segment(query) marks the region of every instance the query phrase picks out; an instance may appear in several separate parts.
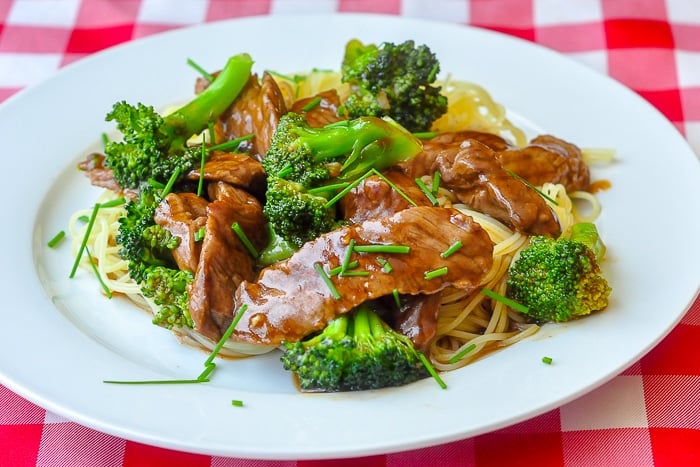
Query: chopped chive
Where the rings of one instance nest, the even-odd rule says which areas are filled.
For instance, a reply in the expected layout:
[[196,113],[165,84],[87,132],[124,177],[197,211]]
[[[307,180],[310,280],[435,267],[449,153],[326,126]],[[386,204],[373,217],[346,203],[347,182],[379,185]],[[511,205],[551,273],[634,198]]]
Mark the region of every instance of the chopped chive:
[[196,384],[201,383],[209,381],[194,379],[174,379],[172,380],[147,380],[131,381],[109,380],[103,380],[103,383],[111,384],[132,385],[163,384]]
[[447,274],[448,272],[448,268],[449,267],[446,266],[433,270],[425,272],[424,277],[424,278],[428,280],[443,276]]
[[402,190],[398,186],[392,182],[382,173],[375,169],[371,169],[370,171],[379,177],[408,202],[413,206],[416,207],[418,206],[416,202],[412,199]]
[[424,354],[422,352],[418,352],[418,355],[421,361],[429,373],[436,381],[442,389],[447,389],[447,385],[441,378],[435,369]]
[[348,244],[343,260],[341,264],[341,269],[340,273],[341,275],[348,270],[348,265],[351,261],[351,256],[352,258],[353,251],[355,244],[355,240],[351,239]]
[[383,271],[387,273],[391,273],[393,270],[393,268],[388,260],[387,260],[383,258],[379,257],[375,259],[382,267]]
[[365,270],[355,271],[349,270],[347,271],[342,271],[338,274],[343,277],[365,277],[370,275],[370,272]]
[[209,147],[208,150],[209,152],[216,151],[226,151],[234,149],[237,149],[240,145],[242,143],[253,138],[255,134],[249,134],[238,138],[231,140]]
[[85,247],[85,252],[87,256],[92,269],[96,276],[107,297],[111,299],[113,294],[105,282],[104,282],[92,256],[90,253],[89,248]]
[[179,177],[182,171],[182,167],[177,167],[170,177],[167,183],[164,187],[161,193],[161,197],[164,198],[170,193],[176,181]]
[[65,237],[66,234],[64,230],[61,230],[53,237],[48,241],[47,246],[50,248],[56,248]]
[[439,171],[435,171],[433,175],[432,185],[431,190],[432,194],[436,196],[439,191],[441,179],[441,174]]
[[103,132],[101,135],[101,139],[103,146],[106,146],[110,141],[110,139],[107,133]]
[[89,222],[89,216],[85,215],[82,215],[78,217],[78,220],[82,222]]
[[99,203],[96,203],[93,208],[92,212],[87,224],[85,233],[80,246],[73,265],[72,269],[70,273],[69,278],[73,278],[75,275],[81,259],[84,252],[86,248],[88,239],[95,222],[96,217],[101,206]]
[[206,79],[211,83],[214,81],[215,77],[208,72],[195,62],[192,59],[188,58],[187,60],[187,64],[193,68],[198,72]]
[[458,240],[458,241],[454,242],[454,243],[439,255],[443,258],[447,258],[458,251],[458,250],[462,248],[463,246],[462,242]]
[[194,241],[197,242],[203,240],[203,237],[204,239],[206,232],[206,228],[204,227],[202,227],[196,231],[194,235]]
[[429,139],[433,138],[439,134],[438,132],[430,131],[426,132],[419,132],[413,133],[413,136],[419,139]]
[[440,203],[437,199],[426,185],[421,178],[416,178],[415,181],[416,184],[425,195],[434,207],[435,206],[436,206]]
[[392,294],[397,308],[401,309],[402,303],[401,305],[401,300],[399,292],[397,288],[395,288],[392,290]]
[[548,365],[551,365],[553,363],[553,359],[551,357],[545,356],[543,357],[542,358],[542,362]]
[[214,348],[204,364],[206,366],[212,362],[219,352],[225,343],[231,336],[235,328],[248,308],[248,304],[243,304],[239,309],[236,315],[233,319],[231,323],[217,344]]
[[100,204],[100,208],[110,208],[119,206],[125,204],[126,201],[124,197],[120,197]]
[[327,209],[334,205],[336,203],[349,192],[357,186],[366,178],[371,175],[371,171],[369,171],[354,181],[349,183],[345,188],[338,193],[332,198],[324,204],[324,208]]
[[252,256],[256,259],[259,255],[259,253],[248,237],[240,226],[238,222],[234,222],[231,227],[241,241]]
[[513,309],[522,313],[526,313],[530,310],[528,307],[495,292],[486,288],[484,288],[480,291],[485,295],[508,306]]
[[207,153],[205,145],[206,143],[206,139],[204,135],[202,135],[202,141],[200,153],[200,166],[197,191],[197,196],[202,196],[204,180],[204,173],[206,157]]
[[317,194],[324,193],[330,191],[334,191],[344,189],[350,184],[347,182],[340,182],[342,183],[337,183],[323,186],[309,189],[307,191],[308,194]]
[[454,364],[460,360],[469,353],[476,349],[476,344],[473,344],[473,343],[463,349],[448,360],[449,365],[450,364]]
[[215,369],[216,365],[213,361],[225,343],[230,337],[247,308],[247,304],[243,304],[238,311],[238,312],[225,332],[204,363],[205,368],[196,379],[151,380],[131,381],[103,380],[103,383],[132,385],[161,384],[194,384],[205,383],[211,381],[208,377]]
[[369,244],[365,245],[355,245],[354,250],[359,253],[387,253],[406,254],[410,253],[410,246],[406,245],[388,244],[390,245],[378,244]]
[[273,76],[295,83],[300,81],[303,77],[300,75],[294,75],[292,76],[281,73],[274,70],[265,70],[265,72],[266,72]]
[[529,182],[514,172],[509,170],[505,170],[509,175],[521,181],[527,186],[535,191],[548,201],[557,206],[558,206],[558,202],[554,199],[547,195],[537,187],[533,185]]
[[205,369],[200,374],[197,378],[197,380],[203,381],[207,381],[209,380],[209,376],[216,368],[216,363],[212,362],[208,362],[210,363],[205,363]]
[[214,145],[216,144],[215,139],[216,139],[215,130],[215,126],[213,122],[210,122],[209,121],[207,131],[208,129],[210,143]]
[[328,274],[326,272],[323,267],[320,263],[314,263],[314,267],[322,279],[329,289],[334,299],[339,300],[341,297],[340,293],[339,293]]
[[317,96],[314,98],[305,105],[302,107],[302,111],[307,112],[311,110],[320,104],[322,100],[321,96]]
[[237,407],[243,407],[243,402],[244,401],[235,399],[231,401],[232,406]]
[[[331,269],[328,274],[332,276],[340,274],[340,273],[342,269],[342,265],[336,267]],[[348,270],[356,268],[359,266],[359,261],[355,260],[347,264],[347,268]]]

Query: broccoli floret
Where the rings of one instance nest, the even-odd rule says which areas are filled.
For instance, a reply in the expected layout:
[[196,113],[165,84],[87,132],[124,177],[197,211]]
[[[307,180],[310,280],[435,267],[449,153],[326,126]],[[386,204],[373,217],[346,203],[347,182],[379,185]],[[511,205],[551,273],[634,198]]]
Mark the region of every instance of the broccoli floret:
[[447,111],[447,97],[441,94],[441,87],[434,84],[440,69],[439,61],[426,45],[416,45],[411,39],[399,44],[384,42],[379,45],[371,44],[366,45],[355,39],[347,42],[341,70],[342,81],[350,84],[351,93],[345,103],[345,108],[351,119],[360,116],[389,116],[412,132],[428,131],[434,122]]
[[605,248],[594,224],[588,223],[575,224],[570,236],[556,239],[544,236],[533,236],[530,245],[523,249],[510,268],[507,283],[507,296],[527,307],[525,315],[538,322],[564,322],[607,308],[611,287],[602,275],[599,263],[605,254]]
[[281,360],[285,369],[296,374],[301,389],[310,392],[332,392],[374,389],[404,385],[428,377],[429,373],[410,339],[396,332],[386,323],[367,305],[361,305],[355,311],[332,320],[321,333],[304,341],[283,344],[284,350]]
[[367,117],[336,123],[320,128],[311,128],[303,116],[295,113],[287,113],[281,119],[262,163],[268,177],[264,212],[272,228],[280,237],[298,248],[305,242],[333,229],[338,225],[335,206],[327,201],[338,191],[338,186],[355,180],[372,169],[380,170],[412,157],[423,149],[420,141],[390,119]]
[[190,102],[171,114],[163,117],[156,112],[153,107],[139,103],[134,106],[123,101],[116,103],[106,117],[106,121],[115,121],[118,129],[123,135],[122,141],[110,141],[105,146],[105,166],[111,169],[118,184],[125,189],[137,189],[142,182],[152,179],[164,184],[176,170],[180,169],[183,173],[194,166],[200,158],[198,151],[188,149],[186,140],[207,128],[209,122],[218,117],[236,98],[249,78],[253,60],[245,53],[230,58],[215,80],[201,93]]
[[153,319],[153,323],[167,328],[178,327],[193,327],[193,322],[189,312],[189,295],[186,287],[193,280],[192,272],[179,270],[170,251],[179,245],[179,238],[173,235],[167,230],[155,223],[154,217],[155,211],[163,196],[162,187],[147,183],[141,186],[136,199],[127,202],[125,206],[126,213],[119,220],[119,228],[116,240],[120,247],[120,256],[128,262],[129,275],[139,285],[144,296],[151,298],[159,307],[159,311]]
[[266,201],[263,211],[276,235],[295,248],[287,253],[292,253],[307,241],[332,230],[338,226],[339,222],[336,218],[335,208],[325,206],[328,201],[326,198],[307,193],[300,184],[275,177],[268,179],[268,186],[266,194]]
[[141,285],[141,290],[145,297],[151,298],[155,304],[159,306],[159,310],[153,318],[154,324],[170,329],[174,327],[183,327],[192,328],[194,324],[189,311],[189,295],[186,288],[193,281],[193,274],[189,271],[169,268],[162,266],[150,266],[145,271],[145,277]]

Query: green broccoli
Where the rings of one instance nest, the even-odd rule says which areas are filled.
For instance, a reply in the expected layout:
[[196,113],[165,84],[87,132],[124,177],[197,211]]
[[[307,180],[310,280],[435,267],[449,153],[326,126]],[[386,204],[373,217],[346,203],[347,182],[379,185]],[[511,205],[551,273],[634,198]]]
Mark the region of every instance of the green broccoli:
[[171,252],[179,243],[179,238],[174,236],[167,230],[155,223],[154,216],[156,208],[164,196],[163,187],[153,182],[142,184],[136,199],[127,202],[125,206],[125,215],[120,218],[116,241],[120,246],[119,254],[128,264],[129,274],[133,280],[139,284],[144,296],[151,298],[160,308],[159,313],[154,317],[153,322],[166,328],[179,327],[193,327],[193,322],[189,313],[187,285],[192,282],[194,276],[188,271],[182,271],[178,269]]
[[106,121],[115,121],[118,129],[123,135],[122,141],[110,141],[105,146],[105,166],[111,169],[118,184],[124,189],[137,189],[142,182],[152,179],[164,184],[177,169],[183,172],[193,167],[200,159],[199,151],[188,149],[187,140],[207,128],[209,122],[218,117],[236,98],[248,80],[253,62],[248,54],[240,54],[230,58],[216,78],[206,89],[187,104],[164,118],[156,112],[153,107],[138,103],[135,107],[123,101],[116,103],[106,117]]
[[611,287],[602,275],[599,263],[605,255],[605,248],[593,223],[581,223],[574,226],[569,236],[556,239],[544,236],[533,236],[530,245],[523,249],[510,268],[507,280],[507,296],[526,307],[525,315],[538,322],[564,322],[607,308]]
[[284,352],[281,358],[284,368],[295,373],[301,389],[310,392],[332,392],[374,389],[404,385],[425,378],[430,374],[410,339],[396,332],[377,315],[367,304],[360,306],[352,312],[341,316],[331,321],[321,333],[301,342],[288,342],[283,344]]
[[366,45],[355,39],[347,42],[341,69],[342,81],[350,84],[351,93],[345,103],[345,108],[351,119],[361,116],[389,116],[412,132],[421,132],[430,130],[432,123],[447,111],[447,97],[441,94],[441,87],[433,85],[441,67],[438,60],[426,44],[417,46],[411,39],[397,45],[386,41],[380,45],[370,44]]
[[189,311],[189,295],[186,289],[193,279],[193,274],[189,271],[170,268],[163,266],[150,266],[145,271],[145,277],[141,285],[141,290],[144,296],[152,299],[155,304],[159,306],[159,310],[153,318],[153,323],[170,329],[174,327],[186,328],[192,328],[194,324]]
[[423,149],[420,141],[390,119],[366,117],[336,123],[320,128],[311,128],[302,115],[289,112],[282,117],[272,139],[271,144],[262,162],[268,178],[264,211],[272,229],[277,235],[297,248],[307,241],[333,229],[338,225],[335,207],[329,200],[342,187],[364,175],[371,169],[381,170],[412,157]]

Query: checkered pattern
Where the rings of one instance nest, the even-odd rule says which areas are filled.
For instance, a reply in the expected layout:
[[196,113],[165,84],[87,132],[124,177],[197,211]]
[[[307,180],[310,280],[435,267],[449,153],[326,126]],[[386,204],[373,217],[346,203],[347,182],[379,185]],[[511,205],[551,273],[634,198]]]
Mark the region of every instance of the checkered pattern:
[[[115,44],[178,27],[229,18],[254,15],[317,12],[370,12],[426,18],[479,26],[517,36],[560,51],[626,84],[652,103],[682,132],[700,155],[700,2],[691,0],[326,0],[0,0],[0,101],[25,88],[51,76],[59,67]],[[679,466],[700,465],[700,361],[696,347],[700,339],[700,300],[695,303],[676,329],[649,354],[599,389],[553,411],[508,428],[450,444],[408,452],[350,460],[267,462],[196,455],[155,448],[103,434],[48,413],[0,385],[0,466],[60,465],[88,466],[288,466],[305,467],[334,465],[375,466],[439,465],[472,466],[530,465],[545,466]]]

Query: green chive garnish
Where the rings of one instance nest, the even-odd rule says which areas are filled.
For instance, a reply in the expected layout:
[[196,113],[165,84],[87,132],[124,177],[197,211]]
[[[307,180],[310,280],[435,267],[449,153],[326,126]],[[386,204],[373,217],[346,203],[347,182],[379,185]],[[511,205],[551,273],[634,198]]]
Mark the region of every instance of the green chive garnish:
[[321,96],[317,96],[314,98],[305,105],[302,107],[302,111],[307,112],[311,110],[318,105],[319,105],[322,100]]
[[196,242],[200,241],[204,239],[206,232],[206,228],[204,227],[202,227],[196,231],[194,235],[194,241]]
[[82,221],[80,222],[85,222],[85,223],[89,222],[89,216],[85,215],[82,215],[78,217],[78,220]]
[[243,230],[240,226],[238,222],[234,222],[231,227],[241,241],[252,256],[256,259],[259,255],[259,252],[252,243]]
[[447,258],[458,251],[458,250],[462,248],[463,246],[462,242],[458,240],[458,241],[454,242],[454,243],[439,255],[443,258]]
[[176,181],[179,177],[182,171],[182,167],[177,167],[170,177],[167,183],[164,187],[161,193],[161,197],[164,198],[170,193]]
[[424,278],[428,280],[436,278],[447,274],[448,272],[448,268],[449,267],[446,266],[433,270],[425,272],[424,277]]
[[416,178],[415,181],[416,184],[425,195],[431,203],[433,206],[437,206],[439,203],[437,199],[426,185],[421,178]]
[[110,208],[119,206],[125,204],[126,201],[124,197],[120,197],[100,204],[100,208]]
[[513,309],[522,313],[526,313],[530,310],[528,307],[495,292],[484,287],[481,291],[483,294],[495,300],[500,302]]
[[80,246],[77,254],[71,271],[68,278],[73,278],[75,275],[81,259],[84,252],[86,248],[88,239],[95,222],[96,217],[101,205],[98,203],[96,203],[93,208],[92,212],[87,224],[85,233]]
[[206,142],[206,139],[203,134],[200,155],[200,168],[199,175],[197,192],[197,196],[201,196],[203,191],[204,175],[205,164],[207,151],[205,146]]
[[353,252],[353,249],[355,245],[355,240],[351,239],[348,244],[343,260],[341,264],[341,269],[340,273],[341,275],[347,271],[348,269],[348,264],[350,263]]
[[395,303],[400,310],[401,306],[401,302],[400,295],[398,289],[394,288],[392,292],[392,293]]
[[206,79],[211,83],[216,78],[205,70],[199,65],[192,60],[188,58],[187,60],[187,64],[193,68],[198,72]]
[[441,378],[435,369],[429,361],[422,352],[418,352],[418,355],[421,361],[429,373],[436,381],[442,389],[447,389],[447,385]]
[[471,352],[476,348],[476,344],[470,344],[470,345],[466,347],[449,359],[448,363],[453,364],[457,362],[463,358],[466,355]]
[[435,137],[440,133],[432,131],[427,131],[429,132],[419,132],[413,133],[413,136],[419,139],[430,139]]
[[85,252],[87,256],[92,269],[102,287],[105,292],[106,296],[110,299],[112,298],[112,292],[103,280],[92,256],[90,253],[89,248],[85,247]]
[[230,337],[238,323],[247,309],[247,304],[243,304],[229,326],[207,359],[204,363],[205,369],[196,379],[151,380],[131,381],[104,380],[103,383],[116,384],[138,385],[155,384],[196,384],[208,382],[210,381],[208,377],[214,370],[216,365],[213,361],[225,343]]
[[435,171],[433,175],[433,177],[431,191],[436,197],[438,192],[439,191],[441,179],[441,174],[439,171]]
[[232,406],[237,407],[243,407],[243,405],[244,405],[242,400],[237,400],[235,399],[231,401]]
[[212,146],[208,148],[208,152],[217,151],[227,151],[237,149],[240,145],[242,143],[253,138],[255,134],[249,134],[241,137]]
[[392,244],[388,245],[380,244],[368,244],[366,245],[355,245],[354,251],[360,253],[373,253],[406,254],[410,253],[410,246],[406,245],[400,245]]
[[391,273],[393,270],[393,268],[388,260],[387,260],[383,258],[379,257],[375,259],[382,267],[383,271],[387,273]]
[[505,170],[509,175],[519,180],[542,196],[544,198],[553,204],[558,206],[557,201],[547,195],[538,188],[514,172],[509,170]]
[[47,246],[50,248],[56,248],[65,237],[66,234],[64,230],[61,230],[52,238],[48,241]]
[[551,357],[545,356],[542,358],[542,362],[546,364],[551,365],[553,363],[553,359]]
[[[328,274],[332,276],[340,274],[342,269],[342,265],[336,267],[331,269]],[[346,269],[349,270],[356,268],[359,266],[359,261],[355,260],[348,263]]]
[[329,289],[334,299],[339,300],[341,297],[340,293],[339,293],[328,274],[326,272],[323,267],[320,263],[314,263],[314,267],[326,285]]

